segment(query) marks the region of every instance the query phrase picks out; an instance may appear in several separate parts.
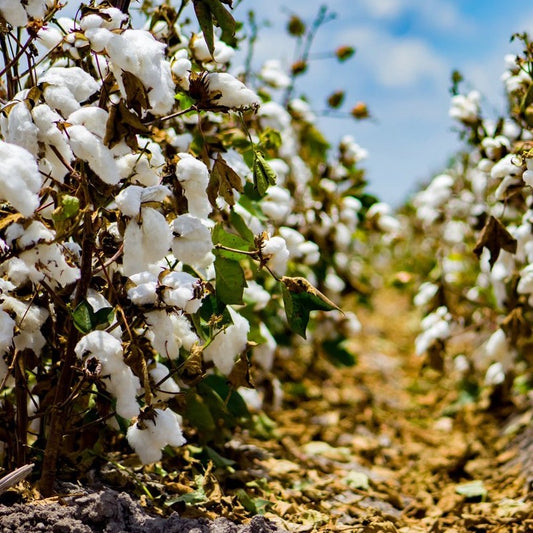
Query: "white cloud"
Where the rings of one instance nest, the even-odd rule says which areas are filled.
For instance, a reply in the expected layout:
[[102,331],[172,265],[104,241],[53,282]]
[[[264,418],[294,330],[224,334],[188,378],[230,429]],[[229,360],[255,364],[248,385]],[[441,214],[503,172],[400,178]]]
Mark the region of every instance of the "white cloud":
[[411,88],[422,82],[429,81],[435,82],[439,85],[446,83],[449,76],[450,68],[446,60],[434,49],[422,39],[411,37],[396,37],[377,29],[369,27],[352,29],[343,36],[345,41],[354,43],[358,50],[358,58],[363,64],[365,69],[378,83],[390,88]]
[[457,8],[455,4],[447,0],[359,0],[368,14],[372,17],[380,19],[392,20],[404,15],[409,14],[416,18],[420,19],[422,23],[430,29],[465,31],[469,29],[471,24]]

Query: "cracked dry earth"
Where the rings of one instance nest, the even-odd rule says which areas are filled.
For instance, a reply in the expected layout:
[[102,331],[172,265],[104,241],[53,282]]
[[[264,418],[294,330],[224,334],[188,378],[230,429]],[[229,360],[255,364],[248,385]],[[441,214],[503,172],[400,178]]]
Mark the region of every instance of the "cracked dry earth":
[[[413,341],[418,321],[409,308],[407,298],[393,289],[383,289],[376,295],[372,310],[357,309],[365,331],[352,343],[359,360],[354,368],[338,368],[306,351],[282,363],[283,382],[287,384],[283,409],[269,413],[276,426],[262,439],[247,432],[238,433],[225,450],[225,456],[235,458],[237,465],[230,469],[204,472],[200,488],[194,464],[181,463],[171,483],[158,472],[131,468],[121,483],[118,475],[103,477],[119,491],[87,492],[65,498],[0,506],[0,532],[23,531],[83,532],[92,531],[220,533],[342,532],[395,533],[442,532],[525,533],[533,530],[533,450],[532,403],[526,398],[516,400],[514,406],[499,405],[485,397],[475,403],[462,403],[453,374],[439,374],[423,366],[423,361],[413,355]],[[165,513],[144,496],[139,499],[143,506],[133,500],[140,481],[154,495],[156,503],[189,494],[178,503],[167,508]],[[167,474],[172,466],[164,463]]]

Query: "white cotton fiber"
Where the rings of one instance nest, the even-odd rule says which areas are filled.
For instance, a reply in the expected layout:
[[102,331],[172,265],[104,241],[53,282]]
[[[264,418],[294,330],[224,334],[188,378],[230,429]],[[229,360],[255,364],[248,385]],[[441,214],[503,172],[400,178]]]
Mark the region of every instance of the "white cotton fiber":
[[23,215],[28,217],[31,216],[39,205],[39,199],[38,194],[42,184],[42,179],[39,173],[37,163],[33,155],[25,149],[17,145],[5,142],[0,140],[0,198],[8,201]]
[[241,354],[245,350],[247,343],[247,336],[250,329],[250,323],[243,317],[231,308],[227,307],[234,323],[217,332],[210,344],[205,347],[203,353],[205,361],[212,361],[215,365],[224,375],[228,375],[233,367],[236,356]]
[[115,185],[119,183],[120,177],[116,163],[112,153],[103,143],[100,139],[93,134],[85,127],[81,125],[73,125],[68,128],[68,134],[70,141],[70,146],[74,154],[79,158],[87,162],[89,166],[101,180],[110,185]]

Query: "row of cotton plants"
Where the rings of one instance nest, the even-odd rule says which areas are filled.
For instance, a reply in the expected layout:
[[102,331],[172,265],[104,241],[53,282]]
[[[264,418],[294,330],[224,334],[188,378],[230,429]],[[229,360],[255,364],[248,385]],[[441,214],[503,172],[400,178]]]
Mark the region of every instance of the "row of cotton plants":
[[[60,2],[35,0],[24,4],[0,2],[0,14],[9,46],[4,47],[0,151],[1,247],[0,286],[0,385],[5,431],[0,432],[5,466],[42,458],[41,490],[50,493],[60,457],[76,448],[76,439],[63,435],[95,435],[95,425],[123,433],[144,464],[160,460],[164,446],[181,446],[188,436],[206,443],[230,437],[233,428],[247,417],[249,408],[261,406],[261,392],[253,390],[248,366],[268,376],[279,392],[274,360],[281,353],[290,357],[296,333],[311,343],[337,345],[360,329],[355,314],[338,310],[335,302],[364,276],[364,235],[372,228],[392,240],[401,230],[387,206],[368,200],[359,163],[367,153],[350,137],[344,138],[333,157],[316,126],[312,110],[303,99],[293,99],[285,106],[275,102],[276,91],[290,83],[290,76],[271,60],[258,74],[255,91],[229,72],[235,44],[235,23],[226,2],[213,1],[216,10],[199,20],[202,32],[168,4],[147,8],[148,21],[143,29],[133,29],[129,15],[106,3],[81,6],[74,19],[63,16]],[[315,332],[309,313],[332,311]],[[215,19],[222,32],[211,32]]]
[[[444,173],[437,176],[411,199],[418,226],[425,234],[425,253],[434,253],[434,258],[413,302],[425,313],[416,342],[416,352],[420,355],[428,354],[441,368],[450,364],[468,380],[492,390],[494,398],[509,400],[513,391],[526,391],[531,388],[531,332],[533,312],[533,225],[532,196],[533,176],[531,107],[533,91],[533,82],[530,74],[533,60],[527,48],[523,56],[506,56],[507,69],[501,78],[509,101],[507,116],[492,120],[483,117],[480,94],[475,90],[463,95],[457,89],[452,98],[450,114],[459,124],[469,149],[457,157],[453,166]],[[514,36],[526,42],[528,36]]]

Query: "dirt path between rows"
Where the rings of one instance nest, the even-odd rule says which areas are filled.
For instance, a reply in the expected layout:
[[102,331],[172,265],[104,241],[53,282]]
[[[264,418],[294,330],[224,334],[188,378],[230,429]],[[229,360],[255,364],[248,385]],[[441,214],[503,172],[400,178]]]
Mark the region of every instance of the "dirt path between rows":
[[340,532],[397,533],[533,532],[533,428],[530,423],[533,410],[527,399],[520,400],[518,405],[489,407],[488,399],[463,404],[453,375],[439,374],[424,367],[422,360],[413,355],[413,341],[418,322],[404,295],[392,289],[383,289],[375,296],[373,308],[357,310],[364,328],[352,347],[359,360],[353,368],[339,368],[303,348],[298,356],[282,361],[280,369],[286,387],[283,406],[264,419],[262,438],[243,430],[226,446],[223,456],[237,461],[230,466],[211,466],[198,478],[199,466],[190,449],[158,468],[141,470],[125,459],[123,469],[109,468],[97,478],[112,487],[100,492],[87,492],[84,486],[69,485],[74,495],[44,501],[34,500],[29,489],[14,491],[26,502],[0,506],[0,531],[51,531],[61,533],[109,532],[222,533]]

